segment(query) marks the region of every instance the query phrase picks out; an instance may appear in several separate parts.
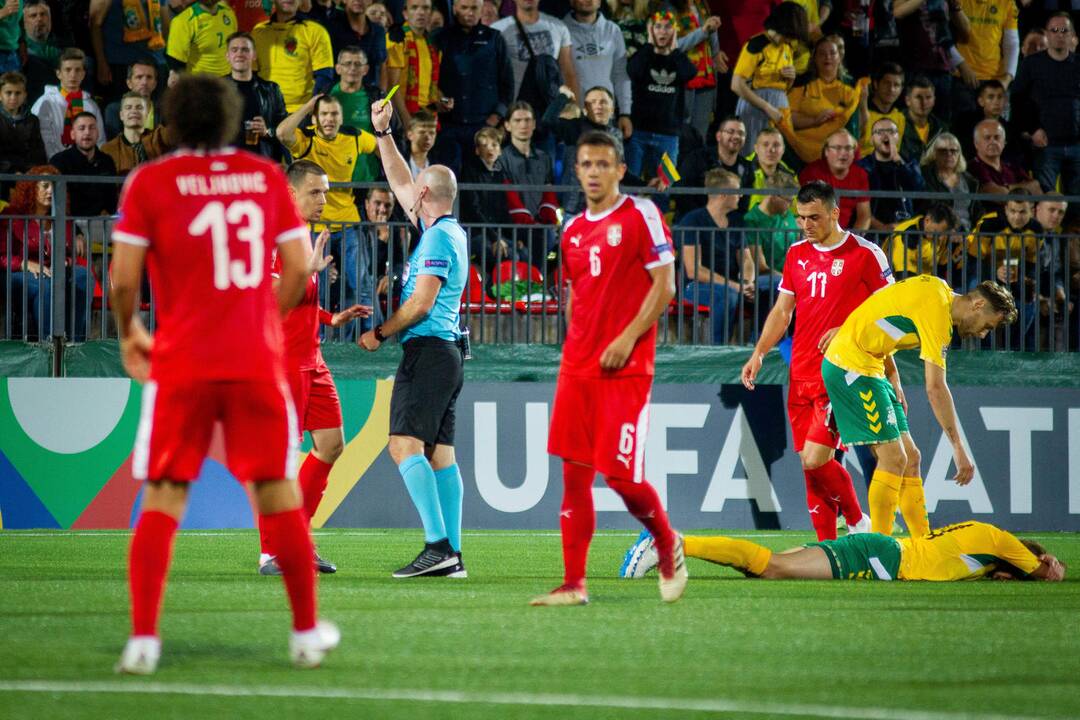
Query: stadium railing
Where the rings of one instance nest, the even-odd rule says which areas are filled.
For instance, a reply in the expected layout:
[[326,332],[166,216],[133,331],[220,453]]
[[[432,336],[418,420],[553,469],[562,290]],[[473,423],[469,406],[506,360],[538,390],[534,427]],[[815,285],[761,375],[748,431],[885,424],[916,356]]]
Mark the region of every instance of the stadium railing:
[[[881,245],[898,278],[927,272],[944,278],[959,293],[988,278],[1005,282],[1014,291],[1020,316],[1016,324],[981,341],[966,341],[965,349],[1036,351],[1076,351],[1080,334],[1080,236],[1049,233],[1020,237],[958,231],[928,237],[917,231],[902,233],[861,233]],[[33,296],[30,282],[20,282],[7,261],[0,264],[0,339],[53,343],[61,354],[64,343],[117,337],[107,300],[113,216],[71,217],[64,211],[71,183],[120,183],[120,178],[47,176],[55,185],[52,217],[0,216],[0,258],[9,259],[14,250],[11,238],[16,222],[50,221],[53,228],[71,226],[85,255],[72,258],[65,243],[52,239],[50,294]],[[560,344],[564,338],[566,290],[562,280],[557,226],[463,223],[470,242],[470,273],[461,301],[462,320],[476,343],[523,344]],[[677,294],[658,324],[658,341],[668,345],[746,345],[754,342],[777,293],[778,271],[750,272],[751,256],[775,232],[786,233],[793,243],[798,232],[735,227],[723,229],[673,227],[677,271]],[[326,251],[336,259],[322,280],[322,304],[330,310],[358,302],[375,307],[375,317],[357,327],[324,330],[326,342],[353,342],[358,331],[392,313],[398,302],[409,248],[419,234],[407,222],[394,220],[384,225],[363,222],[352,225],[358,241],[352,248],[336,237]],[[507,189],[564,191],[564,198],[580,192],[573,186],[486,186],[460,184],[460,191],[504,193]],[[146,281],[140,308],[151,330],[156,316],[152,290]],[[905,198],[953,202],[961,196],[904,192]],[[691,263],[685,263],[681,247],[691,237],[701,248]],[[761,196],[785,191],[715,188],[709,191]],[[705,188],[668,188],[667,194],[706,194]],[[1002,202],[1003,196],[972,195],[972,199]],[[693,289],[686,280],[690,274],[704,280]],[[333,187],[385,187],[374,184],[337,184]],[[28,176],[0,176],[0,181],[35,179]],[[650,194],[651,188],[627,188],[628,192]],[[898,193],[869,193],[873,196],[898,197]],[[84,275],[84,285],[71,281]]]

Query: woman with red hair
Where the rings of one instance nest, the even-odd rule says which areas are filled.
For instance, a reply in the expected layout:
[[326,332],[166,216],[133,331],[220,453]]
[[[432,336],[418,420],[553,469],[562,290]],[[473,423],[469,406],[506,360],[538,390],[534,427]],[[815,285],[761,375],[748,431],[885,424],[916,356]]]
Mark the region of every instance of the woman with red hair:
[[[52,335],[52,264],[53,222],[50,218],[53,212],[53,182],[24,180],[17,182],[12,192],[11,202],[0,215],[0,267],[8,271],[14,305],[24,307],[31,321],[24,331],[26,335],[44,339]],[[67,323],[68,339],[76,341],[85,340],[88,275],[85,266],[74,264],[74,225],[69,220],[66,230],[68,304]],[[58,169],[50,165],[41,165],[28,169],[28,175],[60,175]],[[82,256],[85,250],[80,240],[77,253]]]

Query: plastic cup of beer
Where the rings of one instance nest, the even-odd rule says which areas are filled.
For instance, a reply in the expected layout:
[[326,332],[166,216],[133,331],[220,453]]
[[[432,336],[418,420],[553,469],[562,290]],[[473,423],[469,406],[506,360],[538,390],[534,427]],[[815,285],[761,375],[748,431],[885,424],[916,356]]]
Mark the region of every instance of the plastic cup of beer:
[[244,122],[245,136],[245,141],[247,145],[258,145],[260,140],[259,132],[254,121],[249,120]]

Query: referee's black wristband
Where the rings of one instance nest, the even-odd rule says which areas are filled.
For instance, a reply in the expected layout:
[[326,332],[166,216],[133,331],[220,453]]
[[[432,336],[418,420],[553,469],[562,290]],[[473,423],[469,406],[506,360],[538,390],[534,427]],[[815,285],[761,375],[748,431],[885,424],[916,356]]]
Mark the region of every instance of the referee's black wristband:
[[382,328],[381,324],[377,325],[373,328],[373,333],[376,339],[380,342],[384,342],[386,339],[382,332]]
[[380,131],[376,129],[373,129],[373,134],[377,137],[384,137],[392,135],[392,130],[389,125],[384,131]]

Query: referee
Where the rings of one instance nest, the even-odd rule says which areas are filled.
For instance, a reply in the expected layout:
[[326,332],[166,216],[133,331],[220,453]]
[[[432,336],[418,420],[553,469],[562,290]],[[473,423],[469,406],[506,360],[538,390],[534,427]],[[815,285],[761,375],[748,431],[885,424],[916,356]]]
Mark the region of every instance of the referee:
[[358,343],[368,351],[376,351],[387,337],[400,333],[403,352],[391,399],[389,451],[419,512],[425,533],[425,547],[412,562],[392,574],[397,578],[432,576],[467,578],[460,550],[463,483],[454,452],[455,404],[463,383],[464,340],[459,327],[459,304],[468,276],[467,235],[451,213],[457,190],[456,178],[449,168],[439,165],[428,166],[414,180],[389,131],[393,106],[381,100],[372,104],[371,119],[378,141],[384,172],[401,207],[423,233],[405,268],[400,306],[387,321],[362,335]]

